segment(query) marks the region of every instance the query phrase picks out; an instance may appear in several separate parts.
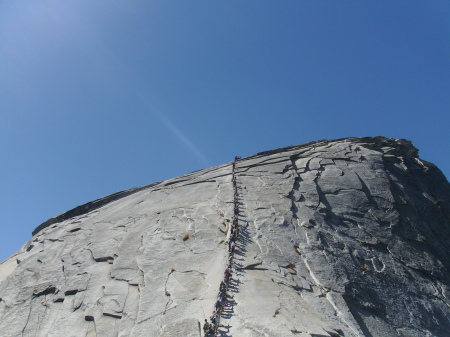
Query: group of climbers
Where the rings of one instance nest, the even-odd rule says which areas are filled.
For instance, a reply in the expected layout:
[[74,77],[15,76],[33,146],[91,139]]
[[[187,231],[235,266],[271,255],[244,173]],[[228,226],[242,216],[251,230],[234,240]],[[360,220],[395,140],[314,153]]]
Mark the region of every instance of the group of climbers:
[[241,157],[236,156],[232,164],[232,179],[234,194],[233,202],[234,206],[234,213],[229,237],[227,241],[228,245],[229,255],[227,265],[227,267],[224,272],[224,278],[220,285],[218,296],[215,305],[213,313],[210,318],[211,322],[210,324],[206,318],[203,328],[205,336],[218,336],[218,330],[220,323],[220,318],[224,308],[228,295],[227,293],[229,285],[233,272],[233,262],[236,245],[236,241],[239,236],[239,226],[238,222],[239,210],[239,204],[238,202],[239,198],[235,172],[236,168],[236,163]]

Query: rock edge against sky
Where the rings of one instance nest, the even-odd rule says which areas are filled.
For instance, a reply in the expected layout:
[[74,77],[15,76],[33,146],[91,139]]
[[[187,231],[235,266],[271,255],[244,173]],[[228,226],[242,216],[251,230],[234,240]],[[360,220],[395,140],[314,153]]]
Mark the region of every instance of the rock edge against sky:
[[[418,152],[409,141],[375,137],[319,141],[261,153],[239,160],[235,166],[240,209],[239,222],[242,229],[238,240],[233,279],[220,331],[220,336],[314,336],[414,336],[450,336],[449,288],[450,284],[450,185],[437,167],[419,158]],[[85,204],[45,222],[34,231],[32,239],[15,254],[0,264],[0,336],[201,336],[200,322],[211,316],[228,255],[226,243],[233,214],[233,191],[231,167],[229,163],[142,187],[128,190]]]

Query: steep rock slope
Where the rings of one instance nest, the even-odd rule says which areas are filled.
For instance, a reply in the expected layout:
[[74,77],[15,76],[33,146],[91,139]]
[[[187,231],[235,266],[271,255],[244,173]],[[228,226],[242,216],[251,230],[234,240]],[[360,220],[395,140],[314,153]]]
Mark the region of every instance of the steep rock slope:
[[202,336],[201,323],[212,314],[229,255],[226,241],[229,237],[236,204],[239,210],[238,224],[240,229],[233,265],[234,269],[218,335],[223,336],[313,336],[409,336],[450,336],[450,185],[437,167],[418,158],[417,150],[408,141],[374,137],[322,141],[265,152],[235,161],[235,172],[238,201],[234,200],[231,163],[139,188],[126,191],[89,203],[49,220],[37,228],[32,239],[19,251],[0,265],[0,336],[173,336],[194,337]]

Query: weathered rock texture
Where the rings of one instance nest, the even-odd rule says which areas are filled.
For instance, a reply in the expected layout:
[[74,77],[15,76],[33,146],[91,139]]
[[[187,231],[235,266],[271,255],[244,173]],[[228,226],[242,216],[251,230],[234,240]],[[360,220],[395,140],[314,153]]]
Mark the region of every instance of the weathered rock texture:
[[[237,245],[236,266],[229,301],[221,321],[220,336],[314,336],[402,336],[407,337],[450,336],[450,186],[443,174],[434,165],[419,159],[415,148],[408,141],[375,137],[322,141],[265,152],[239,160],[236,165],[237,184],[239,192],[241,234]],[[0,265],[0,336],[104,336],[197,337],[203,335],[199,324],[211,315],[229,252],[225,243],[233,213],[233,191],[230,163],[102,199],[79,207],[41,225],[24,247]]]

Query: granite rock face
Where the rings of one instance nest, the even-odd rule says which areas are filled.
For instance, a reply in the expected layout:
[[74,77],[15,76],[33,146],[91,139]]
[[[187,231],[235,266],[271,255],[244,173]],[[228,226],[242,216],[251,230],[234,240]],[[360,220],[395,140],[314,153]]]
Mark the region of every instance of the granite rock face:
[[[241,337],[283,337],[287,336],[320,337],[450,336],[450,185],[437,167],[418,158],[417,150],[408,141],[375,137],[321,141],[261,153],[236,161],[240,233],[237,243],[233,276],[218,335]],[[14,255],[0,264],[0,336],[114,336],[195,337],[204,336],[200,325],[213,311],[228,256],[226,241],[229,236],[234,205],[230,163],[143,187],[130,190],[86,204],[50,220],[38,227],[30,241]]]

